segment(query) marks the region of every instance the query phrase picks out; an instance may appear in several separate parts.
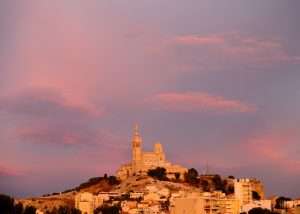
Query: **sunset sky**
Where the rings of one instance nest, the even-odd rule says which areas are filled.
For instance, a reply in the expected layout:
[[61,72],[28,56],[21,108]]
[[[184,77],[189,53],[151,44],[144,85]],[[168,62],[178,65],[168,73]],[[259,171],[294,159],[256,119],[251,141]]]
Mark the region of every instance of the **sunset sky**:
[[105,173],[114,174],[119,165],[130,160],[130,143],[133,125],[139,123],[145,149],[151,149],[154,142],[161,142],[170,161],[189,167],[193,167],[202,173],[207,163],[211,173],[241,177],[256,177],[264,182],[267,195],[300,196],[300,26],[300,0],[253,0],[249,1],[235,0],[127,0],[54,0],[50,1],[30,0],[23,1],[11,0],[0,0],[0,192],[19,197],[62,191],[75,186],[91,177],[101,176]]

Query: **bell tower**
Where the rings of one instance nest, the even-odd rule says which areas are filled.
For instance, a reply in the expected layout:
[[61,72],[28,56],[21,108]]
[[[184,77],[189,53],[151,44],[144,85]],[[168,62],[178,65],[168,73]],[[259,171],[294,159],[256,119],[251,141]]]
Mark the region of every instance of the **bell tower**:
[[162,145],[158,142],[156,144],[155,142],[154,148],[154,152],[156,155],[160,163],[161,161],[162,163],[165,162],[165,156]]
[[142,166],[142,139],[139,132],[139,128],[137,124],[136,124],[134,128],[132,142],[132,163],[134,171],[136,172],[140,170]]

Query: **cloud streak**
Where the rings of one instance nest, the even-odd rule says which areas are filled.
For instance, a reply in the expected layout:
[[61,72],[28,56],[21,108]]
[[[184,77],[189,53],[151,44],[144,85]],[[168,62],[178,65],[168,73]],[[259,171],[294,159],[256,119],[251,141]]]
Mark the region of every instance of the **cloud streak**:
[[90,108],[84,104],[76,103],[71,102],[60,93],[56,90],[51,88],[27,88],[20,92],[16,93],[12,93],[0,96],[0,110],[5,111],[12,113],[34,116],[52,117],[58,114],[62,116],[66,116],[71,114],[76,115],[98,116],[103,115],[103,111],[99,109]]
[[0,165],[0,177],[2,176],[6,176],[10,177],[11,176],[15,177],[17,176],[21,176],[25,174],[24,172],[17,169],[11,167],[7,167],[3,166]]
[[274,131],[267,133],[250,138],[243,147],[243,150],[245,150],[252,154],[256,154],[255,162],[272,165],[279,167],[285,171],[287,171],[291,174],[299,174],[300,166],[300,161],[297,150],[299,150],[298,143],[294,136],[296,135],[292,131],[280,130]]
[[157,108],[163,110],[175,112],[204,112],[208,111],[219,112],[239,112],[244,113],[253,112],[257,111],[255,107],[237,100],[232,99],[228,99],[224,97],[220,96],[212,95],[205,92],[186,92],[182,93],[176,92],[172,92],[168,93],[164,93],[158,94],[148,100],[150,102]]
[[225,43],[225,38],[221,36],[215,35],[206,36],[194,35],[187,35],[183,36],[179,36],[174,39],[176,43],[184,45],[198,46],[205,45],[224,45]]
[[[96,112],[95,111],[80,105],[70,103],[58,92],[52,89],[31,88],[20,93],[0,97],[0,113],[3,112],[10,116],[11,120],[14,124],[15,129],[13,132],[22,142],[60,144],[66,144],[70,145],[95,142],[95,138],[99,139],[99,134],[92,125],[94,121],[100,118],[100,110]],[[103,116],[102,111],[101,116]]]
[[239,70],[243,71],[248,70],[254,70],[259,71],[274,65],[287,64],[296,64],[300,63],[299,56],[289,52],[282,41],[275,37],[260,37],[256,35],[248,35],[238,32],[232,33],[224,33],[201,35],[203,34],[191,34],[176,36],[170,39],[170,42],[166,51],[172,61],[177,62],[177,67],[189,70],[215,71],[218,70]]

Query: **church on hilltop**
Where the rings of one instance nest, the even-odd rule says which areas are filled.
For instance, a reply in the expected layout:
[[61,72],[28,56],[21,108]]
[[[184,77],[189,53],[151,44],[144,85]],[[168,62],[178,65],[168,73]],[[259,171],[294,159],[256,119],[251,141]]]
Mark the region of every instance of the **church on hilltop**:
[[124,180],[133,175],[146,175],[149,169],[154,169],[158,167],[162,167],[166,169],[167,177],[171,179],[174,178],[177,173],[180,175],[180,179],[184,179],[184,175],[187,171],[187,168],[177,165],[172,164],[166,160],[165,154],[162,146],[159,142],[154,144],[154,150],[150,152],[143,151],[142,146],[142,139],[139,133],[138,125],[135,125],[132,141],[132,159],[130,163],[121,166],[117,173],[117,177],[122,180]]

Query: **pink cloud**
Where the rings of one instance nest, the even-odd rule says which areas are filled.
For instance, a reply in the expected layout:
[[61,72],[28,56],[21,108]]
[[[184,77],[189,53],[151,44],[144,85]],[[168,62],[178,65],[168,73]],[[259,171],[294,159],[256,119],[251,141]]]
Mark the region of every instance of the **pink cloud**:
[[223,37],[216,35],[207,36],[191,35],[187,35],[185,36],[179,36],[175,38],[175,42],[180,44],[187,45],[221,45],[225,43],[225,39]]
[[103,116],[104,112],[104,109],[99,107],[95,108],[86,104],[76,103],[72,102],[59,91],[52,88],[27,88],[20,92],[20,91],[11,92],[4,95],[0,96],[0,106],[4,110],[8,112],[20,113],[25,114],[38,114],[42,112],[44,113],[44,117],[48,115],[50,111],[57,113],[60,112],[67,112],[71,113],[76,112],[78,116],[84,114],[87,116],[96,117]]
[[257,111],[255,107],[237,100],[224,98],[225,97],[212,95],[205,92],[190,92],[180,93],[173,92],[169,93],[164,93],[158,94],[147,101],[152,102],[157,108],[169,111],[182,112],[191,112],[206,111],[229,112],[252,112]]
[[24,172],[16,168],[12,167],[2,166],[0,164],[0,177],[1,175],[4,176],[20,176],[24,175]]
[[[294,55],[288,51],[284,44],[280,39],[270,36],[269,38],[265,37],[260,37],[253,35],[247,35],[237,32],[229,33],[205,35],[200,35],[194,34],[178,36],[170,40],[169,48],[171,49],[170,55],[176,63],[179,68],[185,67],[185,68],[201,70],[223,70],[228,67],[243,66],[242,69],[246,65],[250,66],[256,69],[263,66],[271,66],[277,63],[298,64],[300,56]],[[173,50],[180,47],[180,53],[177,57],[176,53],[179,52]]]
[[[199,162],[199,156],[203,160],[207,161],[208,164],[215,169],[228,170],[237,170],[242,169],[246,171],[248,167],[256,170],[267,169],[266,172],[269,170],[276,170],[287,175],[295,176],[299,176],[300,169],[299,146],[298,140],[299,138],[299,132],[297,129],[277,128],[278,129],[273,129],[267,132],[261,132],[250,136],[244,137],[237,143],[229,143],[228,139],[224,138],[224,141],[219,143],[226,143],[226,151],[221,151],[221,154],[213,149],[199,148],[199,152],[196,154],[192,151],[188,150],[189,158],[179,157],[182,162],[196,166]],[[203,167],[206,163],[200,163]],[[231,158],[223,158],[228,156]]]
[[278,129],[275,133],[274,129],[273,131],[265,134],[256,136],[249,139],[246,144],[242,145],[240,149],[246,151],[250,154],[255,155],[255,159],[253,159],[253,163],[259,163],[275,165],[285,170],[293,173],[297,173],[300,168],[300,161],[299,157],[297,153],[297,148],[298,142],[294,138],[293,131],[279,130]]
[[19,138],[23,141],[27,141],[37,143],[42,143],[61,144],[72,145],[76,144],[85,143],[89,143],[91,142],[86,142],[84,136],[83,138],[79,132],[78,134],[75,130],[73,131],[69,131],[65,130],[61,131],[56,131],[54,126],[43,126],[44,127],[40,126],[36,127],[34,126],[23,127],[16,129],[16,133]]
[[57,123],[57,121],[52,121],[48,119],[45,121],[41,120],[29,123],[24,126],[20,126],[15,129],[14,134],[23,142],[35,143],[39,144],[43,144],[78,145],[85,145],[100,146],[103,151],[104,148],[110,150],[123,151],[129,149],[130,145],[131,144],[127,144],[128,139],[124,139],[124,137],[116,134],[106,129],[97,129],[89,126],[88,124],[91,120],[70,125],[67,123]]

